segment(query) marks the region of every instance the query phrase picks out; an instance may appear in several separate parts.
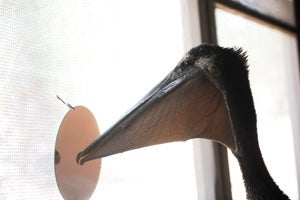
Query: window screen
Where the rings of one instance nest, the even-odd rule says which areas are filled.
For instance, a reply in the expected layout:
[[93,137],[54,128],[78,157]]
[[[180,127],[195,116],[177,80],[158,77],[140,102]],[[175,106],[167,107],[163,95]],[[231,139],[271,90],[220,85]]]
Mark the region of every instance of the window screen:
[[[182,31],[180,1],[166,0],[147,1],[129,0],[98,1],[94,0],[84,1],[79,0],[71,1],[46,0],[30,1],[0,1],[0,113],[1,117],[0,152],[0,199],[61,199],[54,176],[54,150],[56,135],[61,121],[69,109],[55,98],[58,95],[73,106],[83,105],[92,110],[102,133],[116,121],[174,68],[184,53]],[[151,147],[114,156],[103,159],[98,185],[92,198],[101,199],[197,199],[192,142]]]

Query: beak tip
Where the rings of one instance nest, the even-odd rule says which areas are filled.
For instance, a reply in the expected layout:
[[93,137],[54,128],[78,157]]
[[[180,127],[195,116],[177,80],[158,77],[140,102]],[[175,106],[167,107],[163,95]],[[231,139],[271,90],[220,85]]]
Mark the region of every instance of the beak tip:
[[85,163],[84,158],[84,152],[79,152],[76,157],[76,160],[77,164],[82,165]]

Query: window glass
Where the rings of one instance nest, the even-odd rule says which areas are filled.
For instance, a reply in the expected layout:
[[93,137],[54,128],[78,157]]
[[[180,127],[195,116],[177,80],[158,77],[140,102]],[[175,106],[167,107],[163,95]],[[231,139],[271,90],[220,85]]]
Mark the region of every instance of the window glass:
[[[219,44],[228,47],[241,47],[247,52],[248,56],[250,82],[257,114],[258,126],[258,137],[263,157],[271,175],[283,191],[289,195],[291,199],[299,199],[298,193],[297,176],[295,161],[295,155],[293,137],[293,133],[297,133],[293,121],[298,121],[294,119],[293,112],[300,109],[291,102],[299,102],[299,99],[295,99],[299,94],[299,76],[297,54],[296,37],[292,34],[278,30],[220,9],[216,9],[217,35]],[[246,196],[239,167],[236,160],[231,153],[229,153],[230,167],[230,171],[232,183],[232,191],[233,199],[245,199]]]
[[257,0],[218,0],[221,2],[226,2],[230,4],[232,2],[236,3],[249,9],[259,13],[270,18],[272,18],[280,21],[287,24],[295,27],[296,26],[294,10],[294,0],[263,0],[265,1]]
[[[84,105],[93,112],[102,133],[116,121],[174,68],[184,53],[183,44],[180,1],[167,0],[143,1],[133,0],[123,1],[119,0],[105,1],[92,0],[57,1],[42,0],[38,1],[1,1],[0,5],[0,92],[0,113],[1,117],[0,152],[0,199],[61,199],[54,176],[54,149],[56,136],[60,123],[69,109],[55,98],[58,95],[73,106]],[[197,199],[196,183],[194,171],[193,150],[192,142],[156,146],[109,157],[103,159],[98,185],[92,198],[99,199]]]

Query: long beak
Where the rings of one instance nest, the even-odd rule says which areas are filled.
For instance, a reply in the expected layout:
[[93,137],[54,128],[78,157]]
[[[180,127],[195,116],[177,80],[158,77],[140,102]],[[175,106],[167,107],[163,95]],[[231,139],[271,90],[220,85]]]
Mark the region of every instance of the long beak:
[[227,111],[222,94],[216,86],[206,76],[200,67],[182,61],[168,76],[149,93],[130,111],[113,126],[85,149],[77,155],[77,162],[82,165],[87,161],[147,146],[177,141],[184,141],[194,138],[204,138],[217,141],[234,150],[234,143]]

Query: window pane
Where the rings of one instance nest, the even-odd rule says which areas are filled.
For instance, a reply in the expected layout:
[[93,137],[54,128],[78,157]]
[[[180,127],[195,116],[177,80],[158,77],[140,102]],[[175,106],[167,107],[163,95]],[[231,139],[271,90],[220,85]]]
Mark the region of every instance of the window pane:
[[[135,0],[124,1],[120,0],[104,1],[97,0],[81,1],[38,0],[40,1],[1,1],[0,5],[0,100],[1,130],[0,141],[1,145],[0,152],[0,199],[61,199],[55,180],[54,171],[54,150],[56,135],[61,121],[68,110],[63,104],[56,99],[57,94],[73,106],[84,105],[92,111],[102,132],[116,121],[174,68],[183,54],[183,49],[180,1],[166,0],[143,1]],[[192,142],[156,146],[109,157],[103,159],[99,182],[92,199],[197,199],[196,183],[194,169]]]
[[264,15],[274,19],[278,20],[287,24],[295,27],[296,26],[294,10],[294,0],[263,0],[265,1],[259,0],[217,0],[221,2],[236,3],[238,3],[237,4]]
[[[296,40],[295,36],[257,23],[248,19],[230,13],[220,9],[216,9],[217,31],[218,40],[220,45],[232,47],[235,46],[242,47],[248,54],[250,82],[252,90],[257,113],[259,142],[264,159],[271,175],[279,186],[284,191],[289,195],[291,199],[299,199],[297,181],[297,174],[295,162],[295,155],[293,137],[294,128],[293,121],[293,110],[299,110],[299,107],[293,107],[291,102],[295,101],[299,103],[299,99],[295,99],[298,94],[299,97],[299,77]],[[241,174],[237,162],[230,152],[230,170],[232,181],[232,194],[234,199],[245,199],[244,189]]]

